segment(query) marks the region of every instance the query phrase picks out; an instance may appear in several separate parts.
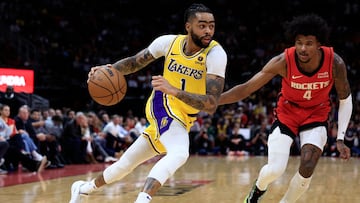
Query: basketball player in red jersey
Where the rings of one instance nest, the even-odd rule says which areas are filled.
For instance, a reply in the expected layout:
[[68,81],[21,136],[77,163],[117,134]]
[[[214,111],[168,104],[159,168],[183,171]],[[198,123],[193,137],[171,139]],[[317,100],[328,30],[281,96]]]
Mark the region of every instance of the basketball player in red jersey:
[[295,136],[300,136],[301,152],[301,157],[299,169],[293,177],[287,191],[280,201],[280,203],[296,202],[304,192],[308,189],[313,173],[327,140],[327,122],[329,113],[331,109],[329,94],[334,84],[339,101],[337,147],[341,158],[346,160],[350,158],[350,149],[344,145],[344,137],[352,112],[352,98],[345,65],[343,59],[333,51],[333,47],[328,47],[321,45],[328,39],[328,27],[323,18],[313,14],[296,17],[288,23],[286,33],[295,43],[293,47],[288,48],[282,53],[272,58],[259,72],[246,82],[238,85],[223,93],[220,98],[219,104],[225,104],[232,103],[245,98],[266,84],[273,78],[279,74],[282,78],[282,86],[275,111],[276,119],[273,124],[271,133],[268,140],[268,163],[262,167],[253,187],[243,202],[258,202],[272,182],[283,174],[287,166],[291,145]]

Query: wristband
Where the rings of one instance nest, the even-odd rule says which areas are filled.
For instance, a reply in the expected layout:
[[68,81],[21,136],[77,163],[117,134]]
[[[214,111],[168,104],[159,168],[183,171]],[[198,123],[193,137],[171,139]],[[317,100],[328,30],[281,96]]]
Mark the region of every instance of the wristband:
[[347,128],[351,117],[353,105],[352,102],[352,98],[351,93],[346,99],[340,100],[339,101],[338,120],[338,125],[337,140],[344,140],[345,134]]

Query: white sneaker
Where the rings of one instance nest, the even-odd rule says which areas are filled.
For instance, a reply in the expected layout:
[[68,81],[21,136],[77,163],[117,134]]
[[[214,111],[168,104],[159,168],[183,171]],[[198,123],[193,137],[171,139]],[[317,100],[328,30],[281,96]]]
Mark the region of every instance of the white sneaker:
[[80,199],[81,201],[80,197],[81,199],[80,192],[80,186],[84,184],[85,183],[87,182],[84,181],[77,181],[73,183],[71,187],[71,198],[69,203],[79,203],[81,202]]
[[117,159],[113,157],[109,156],[105,158],[104,162],[107,162],[105,163],[110,162],[115,162],[119,159]]

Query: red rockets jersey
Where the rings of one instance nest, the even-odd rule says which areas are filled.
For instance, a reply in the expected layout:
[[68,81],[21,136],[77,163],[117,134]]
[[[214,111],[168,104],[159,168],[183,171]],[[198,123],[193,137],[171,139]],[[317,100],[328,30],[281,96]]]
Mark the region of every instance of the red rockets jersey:
[[299,106],[303,108],[307,108],[323,104],[329,102],[329,94],[332,88],[334,81],[333,82],[332,70],[334,55],[333,48],[329,47],[321,46],[323,54],[319,67],[312,73],[307,73],[300,71],[296,63],[296,58],[295,47],[285,49],[285,53],[287,69],[287,76],[282,79],[282,85],[281,94],[284,98],[286,100]]

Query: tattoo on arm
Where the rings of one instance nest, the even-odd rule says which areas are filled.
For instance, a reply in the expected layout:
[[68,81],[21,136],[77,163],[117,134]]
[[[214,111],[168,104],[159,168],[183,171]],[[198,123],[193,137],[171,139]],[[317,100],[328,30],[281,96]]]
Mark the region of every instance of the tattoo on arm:
[[335,54],[334,55],[333,74],[333,76],[335,83],[334,83],[339,99],[344,99],[349,96],[349,95],[351,92],[350,86],[347,77],[347,73],[346,66],[343,60],[339,55]]
[[186,103],[191,106],[199,110],[205,111],[210,113],[214,113],[217,107],[217,102],[223,90],[224,86],[224,78],[217,76],[208,76],[206,84],[206,95],[202,95],[190,93],[189,92],[181,91],[178,93],[177,98],[178,98]]
[[113,64],[113,67],[121,72],[125,75],[127,75],[138,71],[146,66],[150,63],[156,59],[151,55],[151,54],[147,48],[134,55],[120,60]]

